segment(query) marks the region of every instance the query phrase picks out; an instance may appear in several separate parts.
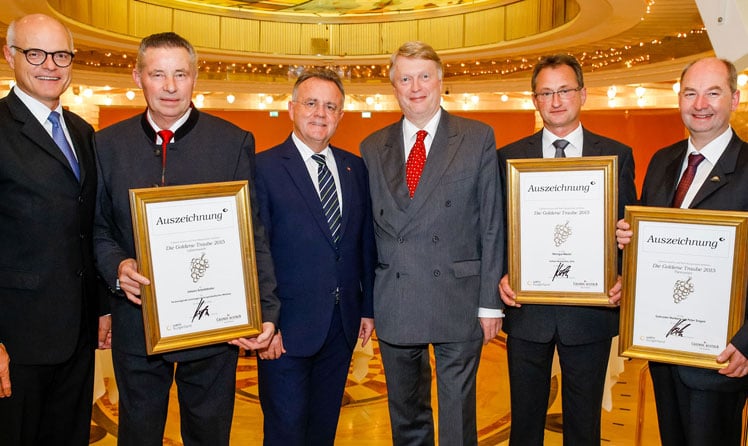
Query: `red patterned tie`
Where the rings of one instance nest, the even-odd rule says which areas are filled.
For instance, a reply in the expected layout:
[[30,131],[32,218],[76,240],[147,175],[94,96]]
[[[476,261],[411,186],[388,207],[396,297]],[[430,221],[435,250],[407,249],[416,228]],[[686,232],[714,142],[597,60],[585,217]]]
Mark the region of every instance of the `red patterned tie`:
[[173,136],[173,132],[169,130],[160,130],[158,133],[162,140],[162,146],[161,153],[162,161],[161,182],[161,186],[166,186],[165,177],[166,166],[167,154],[167,148]]
[[406,181],[409,192],[410,198],[413,198],[421,176],[426,160],[426,154],[424,140],[428,133],[424,130],[419,130],[417,133],[416,141],[411,150],[406,163]]
[[704,160],[704,156],[698,153],[693,153],[689,155],[688,165],[678,184],[673,202],[671,207],[679,208],[690,187],[695,176],[698,165]]

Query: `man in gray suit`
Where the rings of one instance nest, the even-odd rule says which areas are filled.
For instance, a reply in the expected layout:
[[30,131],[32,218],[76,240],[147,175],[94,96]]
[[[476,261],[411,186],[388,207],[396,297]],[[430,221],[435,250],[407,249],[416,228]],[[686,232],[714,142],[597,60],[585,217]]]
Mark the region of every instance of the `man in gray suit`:
[[[554,351],[558,350],[562,377],[563,443],[578,446],[600,445],[600,415],[611,340],[618,332],[618,308],[553,305],[519,305],[505,275],[500,284],[501,297],[508,308],[503,329],[508,334],[507,347],[511,400],[512,424],[509,443],[513,446],[538,446],[543,444],[545,420],[550,390],[551,373]],[[618,214],[622,216],[625,205],[635,202],[634,163],[631,148],[613,140],[595,134],[583,128],[579,116],[586,97],[581,65],[574,57],[564,54],[543,57],[534,68],[531,82],[534,104],[543,119],[544,129],[498,150],[499,163],[503,174],[507,159],[594,156],[618,156]],[[611,295],[621,288],[615,285]]]
[[390,79],[405,118],[372,134],[362,142],[361,153],[368,168],[378,253],[374,290],[374,311],[387,382],[393,444],[434,444],[434,428],[430,401],[431,375],[429,345],[433,346],[438,377],[439,441],[442,445],[477,445],[476,416],[476,377],[482,345],[494,338],[500,328],[503,306],[498,295],[497,284],[502,268],[502,251],[504,236],[501,190],[492,129],[481,123],[451,115],[441,108],[442,64],[434,49],[422,42],[407,42],[391,58]]

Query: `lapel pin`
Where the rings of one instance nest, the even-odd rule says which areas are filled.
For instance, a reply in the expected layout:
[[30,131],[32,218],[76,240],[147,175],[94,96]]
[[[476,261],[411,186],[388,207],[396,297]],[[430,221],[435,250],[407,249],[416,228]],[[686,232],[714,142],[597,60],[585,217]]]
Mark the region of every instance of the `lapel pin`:
[[719,182],[720,180],[719,176],[714,176],[710,178],[710,181],[713,182]]
[[347,165],[346,170],[350,172],[351,170],[350,166],[348,166]]

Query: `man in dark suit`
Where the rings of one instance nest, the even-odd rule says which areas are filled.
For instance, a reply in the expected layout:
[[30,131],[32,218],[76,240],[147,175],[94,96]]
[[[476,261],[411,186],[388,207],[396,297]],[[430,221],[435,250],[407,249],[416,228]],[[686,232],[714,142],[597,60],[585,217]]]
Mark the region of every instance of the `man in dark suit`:
[[[148,107],[144,113],[100,131],[96,136],[99,167],[99,184],[95,226],[95,245],[97,266],[104,279],[116,293],[111,302],[113,322],[113,364],[120,396],[118,439],[120,445],[162,445],[170,388],[176,380],[179,396],[182,439],[186,445],[228,445],[234,404],[235,376],[239,350],[233,345],[221,344],[150,356],[146,355],[140,296],[141,286],[149,286],[149,279],[138,272],[128,196],[128,189],[165,185],[178,185],[240,180],[249,180],[252,195],[254,140],[251,134],[225,121],[199,111],[190,105],[197,74],[196,55],[190,43],[173,32],[147,36],[141,43],[133,76],[136,83],[143,91]],[[267,347],[278,319],[279,303],[274,293],[275,279],[265,232],[259,220],[252,196],[254,240],[264,331],[257,339],[231,341],[246,348]],[[162,150],[168,151],[168,157],[162,157]]]
[[[680,81],[679,106],[683,121],[689,132],[689,138],[657,151],[650,161],[643,185],[641,204],[649,206],[748,211],[748,145],[738,137],[730,127],[730,114],[739,106],[740,92],[737,88],[737,74],[734,64],[713,57],[692,62],[682,72]],[[748,326],[744,323],[717,358],[719,363],[730,362],[723,369],[716,370],[649,362],[653,382],[662,446],[707,446],[712,445],[737,446],[741,444],[742,412],[748,389]],[[675,202],[676,190],[691,158],[699,161],[687,192]],[[616,231],[619,247],[629,244],[632,233],[629,223],[620,220]]]
[[[577,446],[600,445],[600,421],[603,392],[612,338],[618,334],[618,308],[553,305],[518,305],[505,274],[500,283],[501,297],[508,308],[503,329],[508,334],[507,345],[512,419],[509,444],[523,446],[542,445],[550,389],[551,373],[554,350],[558,351],[561,368],[563,425],[564,443]],[[534,104],[543,119],[543,130],[508,145],[498,151],[502,178],[506,178],[506,160],[518,158],[556,158],[557,146],[563,146],[559,154],[568,157],[613,155],[618,157],[618,212],[621,217],[625,206],[636,201],[633,155],[630,147],[588,131],[581,126],[579,115],[586,98],[582,69],[579,63],[573,56],[559,54],[542,58],[534,68],[531,80]]]
[[405,118],[372,134],[362,142],[361,152],[368,168],[379,263],[376,270],[374,305],[378,336],[386,376],[393,444],[435,444],[431,402],[431,369],[429,361],[429,345],[433,345],[438,381],[439,443],[443,445],[477,445],[476,414],[476,374],[483,344],[494,338],[500,328],[503,305],[498,297],[497,283],[502,270],[502,252],[504,232],[501,194],[493,131],[485,124],[451,115],[441,108],[442,63],[433,48],[421,42],[407,42],[392,55],[389,78]]
[[8,28],[4,56],[14,73],[17,85],[0,102],[0,283],[0,444],[9,446],[40,444],[87,445],[88,441],[93,393],[94,348],[107,346],[110,321],[105,301],[100,303],[93,257],[92,234],[97,176],[94,156],[92,127],[76,115],[63,109],[59,99],[70,83],[73,57],[72,35],[60,22],[46,15],[34,14],[15,20]]
[[333,445],[352,353],[359,336],[365,346],[374,328],[372,296],[376,256],[366,167],[359,157],[328,145],[343,114],[344,92],[340,79],[333,71],[321,69],[303,72],[296,81],[288,108],[294,131],[282,144],[257,155],[256,187],[261,219],[267,230],[278,283],[277,294],[282,303],[278,331],[267,349],[259,351],[258,372],[260,400],[264,416],[264,444],[281,446],[306,445]]

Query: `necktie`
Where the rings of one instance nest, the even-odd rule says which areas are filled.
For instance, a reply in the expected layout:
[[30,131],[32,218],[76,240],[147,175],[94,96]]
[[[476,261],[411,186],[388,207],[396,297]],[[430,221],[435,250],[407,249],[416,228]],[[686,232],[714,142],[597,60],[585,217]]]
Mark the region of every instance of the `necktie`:
[[320,198],[324,213],[328,223],[334,243],[338,243],[340,236],[340,231],[341,221],[340,208],[334,179],[329,169],[326,164],[325,156],[320,154],[315,154],[311,157],[318,165],[318,181],[320,192]]
[[693,153],[689,155],[688,164],[678,184],[672,206],[678,208],[680,207],[692,183],[696,173],[698,165],[704,160],[704,156],[698,153]]
[[173,132],[169,130],[161,130],[156,133],[161,137],[162,141],[161,154],[162,163],[161,178],[161,187],[166,185],[165,177],[167,156],[167,148],[173,136]]
[[568,141],[564,139],[557,139],[552,143],[555,148],[555,153],[554,157],[557,158],[566,158],[565,149],[569,144],[569,141]]
[[410,197],[412,199],[418,185],[424,166],[425,166],[426,156],[424,140],[428,133],[424,130],[418,130],[416,140],[411,150],[406,163],[406,181]]
[[58,112],[53,111],[48,115],[48,120],[52,125],[52,137],[58,147],[64,155],[78,180],[80,180],[80,170],[78,162],[71,147],[68,142],[60,123],[60,116]]

